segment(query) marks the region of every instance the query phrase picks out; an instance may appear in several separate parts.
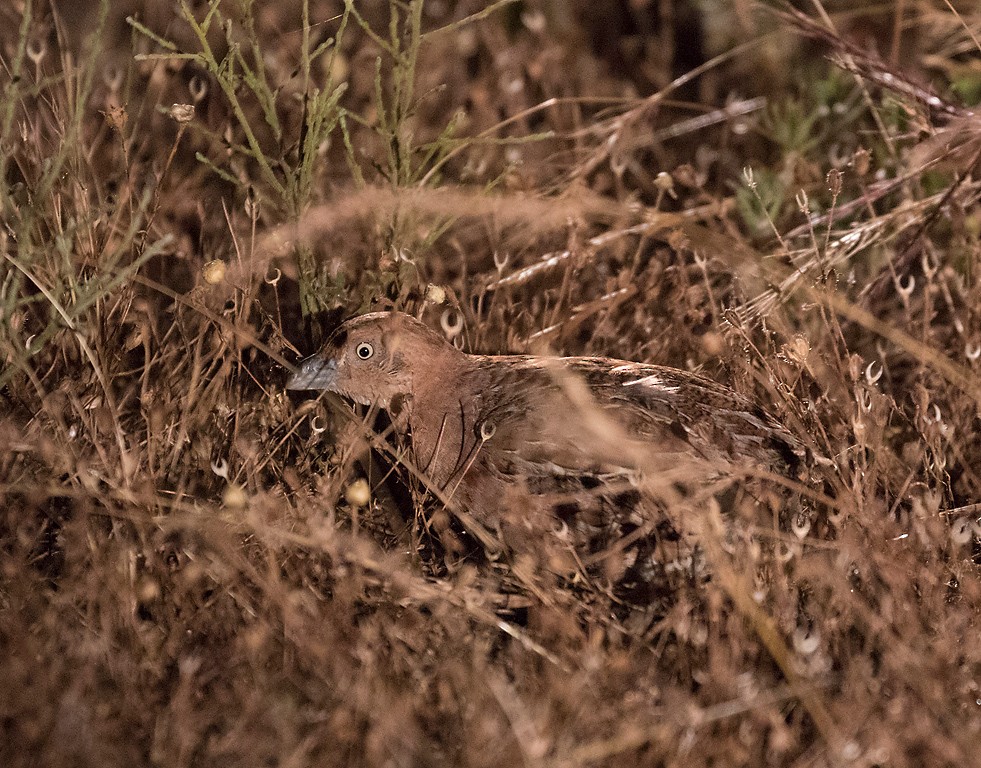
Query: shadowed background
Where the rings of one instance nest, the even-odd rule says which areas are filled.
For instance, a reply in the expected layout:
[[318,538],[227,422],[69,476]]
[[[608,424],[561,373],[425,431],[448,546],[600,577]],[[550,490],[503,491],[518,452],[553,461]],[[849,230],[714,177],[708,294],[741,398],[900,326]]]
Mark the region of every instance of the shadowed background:
[[[730,2],[380,2],[17,3],[0,7],[0,252],[0,761],[5,765],[311,765],[972,765],[981,733],[978,430],[980,337],[978,157],[978,11],[974,3],[799,4],[813,21],[794,20],[788,6]],[[469,351],[603,355],[702,372],[766,407],[825,461],[795,484],[759,476],[658,498],[676,530],[662,537],[660,593],[641,606],[627,605],[598,581],[556,577],[571,561],[550,528],[531,528],[500,558],[469,536],[373,438],[376,413],[285,393],[286,363],[315,350],[346,315],[387,307],[410,312]]]

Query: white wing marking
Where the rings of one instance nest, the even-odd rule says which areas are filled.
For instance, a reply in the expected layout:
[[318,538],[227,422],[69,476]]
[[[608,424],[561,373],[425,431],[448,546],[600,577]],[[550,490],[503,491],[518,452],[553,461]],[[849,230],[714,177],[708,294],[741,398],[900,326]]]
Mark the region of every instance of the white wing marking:
[[632,386],[639,385],[669,393],[674,393],[679,391],[681,387],[675,386],[667,385],[661,377],[656,374],[652,374],[636,380],[624,383],[623,386]]

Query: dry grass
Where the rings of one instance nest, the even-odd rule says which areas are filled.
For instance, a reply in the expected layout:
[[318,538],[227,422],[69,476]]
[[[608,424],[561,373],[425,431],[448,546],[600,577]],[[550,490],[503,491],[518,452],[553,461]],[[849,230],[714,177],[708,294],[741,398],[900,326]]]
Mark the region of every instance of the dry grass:
[[[583,3],[523,2],[429,35],[484,6],[474,3],[406,3],[390,35],[388,3],[296,2],[211,4],[225,15],[197,34],[171,2],[96,4],[18,3],[0,8],[0,219],[0,765],[636,765],[962,766],[976,763],[981,734],[981,384],[981,206],[978,56],[981,18],[974,3],[898,3],[806,21],[750,11],[740,3],[699,16],[696,3],[611,3],[599,20]],[[664,579],[657,597],[629,605],[607,588],[601,567],[573,567],[551,521],[524,522],[517,492],[513,520],[487,524],[482,541],[433,501],[405,467],[392,467],[372,412],[353,417],[345,404],[286,396],[284,364],[314,347],[343,315],[372,306],[401,308],[453,330],[469,349],[599,354],[702,370],[768,405],[816,457],[803,478],[731,477],[647,489],[683,537],[658,543]],[[730,51],[689,78],[698,17],[704,57]],[[235,67],[211,71],[199,53],[206,43],[216,63],[238,50]],[[656,25],[654,5],[679,10],[673,25]],[[196,106],[189,123],[169,109],[172,103]]]

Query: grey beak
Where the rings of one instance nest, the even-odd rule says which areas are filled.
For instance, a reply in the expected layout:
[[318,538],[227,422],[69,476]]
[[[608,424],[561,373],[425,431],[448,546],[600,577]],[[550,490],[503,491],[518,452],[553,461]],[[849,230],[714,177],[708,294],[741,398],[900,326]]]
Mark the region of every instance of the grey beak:
[[337,366],[336,361],[332,359],[326,360],[317,354],[302,360],[298,369],[289,379],[286,384],[286,389],[299,390],[332,390],[336,380],[337,372]]

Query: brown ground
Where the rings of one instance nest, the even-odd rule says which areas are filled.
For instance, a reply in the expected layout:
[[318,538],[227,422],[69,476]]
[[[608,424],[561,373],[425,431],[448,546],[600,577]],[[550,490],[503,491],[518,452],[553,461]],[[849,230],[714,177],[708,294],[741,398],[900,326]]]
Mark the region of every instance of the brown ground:
[[[460,21],[490,4],[454,0],[401,2],[310,0],[307,35],[302,2],[213,1],[209,27],[195,32],[184,12],[205,23],[208,3],[113,2],[104,20],[97,2],[14,2],[0,6],[0,313],[0,765],[475,765],[958,766],[981,764],[981,445],[980,126],[968,110],[981,99],[981,15],[975,2],[838,3],[806,4],[813,27],[745,2],[533,0],[500,4],[485,18]],[[762,402],[818,457],[800,478],[732,478],[656,491],[665,516],[691,535],[658,545],[669,567],[657,598],[625,603],[594,571],[558,568],[570,558],[547,523],[495,556],[397,467],[365,449],[370,432],[342,403],[286,394],[284,364],[313,349],[342,317],[374,306],[405,309],[438,327],[462,319],[467,349],[602,354],[699,370]]]

